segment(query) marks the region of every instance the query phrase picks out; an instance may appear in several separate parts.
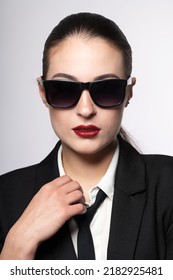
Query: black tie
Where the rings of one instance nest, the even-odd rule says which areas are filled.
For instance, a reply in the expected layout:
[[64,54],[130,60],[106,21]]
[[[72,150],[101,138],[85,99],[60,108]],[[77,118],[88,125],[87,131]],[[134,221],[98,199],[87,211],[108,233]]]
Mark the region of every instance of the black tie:
[[75,219],[77,223],[79,228],[77,241],[78,253],[78,259],[81,260],[93,260],[95,259],[95,255],[93,242],[92,235],[90,229],[90,224],[97,209],[101,203],[102,203],[106,196],[106,194],[100,189],[96,197],[96,200],[94,204],[88,208],[86,213],[85,214],[76,216]]

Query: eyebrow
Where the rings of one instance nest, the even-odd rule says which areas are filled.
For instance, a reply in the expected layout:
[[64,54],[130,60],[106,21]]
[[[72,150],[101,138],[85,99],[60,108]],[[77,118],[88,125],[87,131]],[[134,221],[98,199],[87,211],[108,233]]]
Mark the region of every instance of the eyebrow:
[[100,75],[95,78],[95,80],[100,80],[108,78],[115,78],[120,79],[120,77],[112,73],[110,73],[106,74]]
[[64,73],[56,73],[55,76],[54,74],[52,78],[67,78],[68,79],[77,81],[77,78],[75,76]]
[[[55,78],[65,78],[71,80],[78,81],[77,77],[74,76],[69,74],[63,73],[55,73],[57,74],[53,75],[52,79]],[[107,73],[109,74],[103,74],[98,76],[93,79],[96,80],[100,80],[109,78],[113,78],[120,79],[120,77],[112,73]]]

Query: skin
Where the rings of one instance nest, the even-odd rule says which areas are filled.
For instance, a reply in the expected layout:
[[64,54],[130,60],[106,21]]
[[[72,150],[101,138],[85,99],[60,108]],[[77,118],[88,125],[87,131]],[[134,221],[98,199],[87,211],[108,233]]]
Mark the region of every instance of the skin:
[[[61,139],[63,148],[63,154],[62,158],[65,171],[67,175],[56,179],[42,187],[32,200],[22,215],[8,233],[1,255],[1,259],[34,259],[35,253],[40,243],[49,238],[59,230],[66,221],[75,215],[85,213],[86,209],[84,205],[86,199],[88,201],[88,189],[93,186],[99,181],[106,171],[108,167],[116,148],[116,137],[120,128],[124,109],[127,105],[128,101],[132,96],[132,86],[136,83],[133,77],[133,85],[127,87],[126,97],[123,104],[119,108],[113,109],[104,109],[99,107],[94,104],[88,91],[84,90],[77,105],[70,109],[58,110],[48,105],[46,101],[44,89],[40,84],[40,80],[38,77],[38,83],[40,95],[49,111],[52,126],[57,136]],[[76,35],[68,38],[52,49],[49,56],[49,67],[46,79],[55,79],[76,80],[85,82],[108,78],[125,78],[121,52],[101,38],[85,38]],[[82,138],[76,135],[72,129],[77,126],[82,124],[86,125],[91,124],[97,126],[100,130],[99,134],[93,138]],[[80,165],[80,175],[78,169]]]

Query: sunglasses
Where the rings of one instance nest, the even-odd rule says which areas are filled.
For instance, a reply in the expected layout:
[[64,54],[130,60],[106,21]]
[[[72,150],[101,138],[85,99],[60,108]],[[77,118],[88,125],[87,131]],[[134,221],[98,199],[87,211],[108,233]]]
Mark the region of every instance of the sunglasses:
[[88,90],[93,101],[96,105],[100,107],[107,108],[117,107],[121,105],[125,99],[126,89],[127,86],[132,84],[132,77],[127,80],[123,79],[113,79],[99,80],[91,82],[85,82],[87,83],[73,81],[59,80],[42,80],[41,82],[44,87],[46,97],[48,104],[56,108],[69,108],[75,106],[78,102],[84,90]]

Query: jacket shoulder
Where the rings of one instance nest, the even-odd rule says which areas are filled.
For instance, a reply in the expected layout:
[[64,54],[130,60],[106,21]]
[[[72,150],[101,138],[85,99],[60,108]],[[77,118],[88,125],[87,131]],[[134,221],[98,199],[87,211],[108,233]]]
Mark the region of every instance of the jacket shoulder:
[[[38,165],[39,164],[35,164],[35,165],[14,170],[0,176],[0,193],[4,199],[7,196],[13,198],[11,197],[15,197],[19,195],[21,196],[24,195],[24,197],[28,194],[32,192],[33,190],[31,186],[34,186],[35,176]],[[29,186],[30,188],[27,187]]]
[[0,176],[0,194],[9,194],[9,192],[13,192],[16,197],[17,192],[19,194],[24,194],[24,196],[27,196],[27,192],[33,195],[36,191],[35,187],[36,179],[37,175],[39,174],[41,178],[48,175],[51,171],[56,160],[57,155],[57,151],[61,143],[60,144],[60,140],[47,157],[40,162],[36,164],[11,171]]
[[173,173],[173,158],[172,156],[162,155],[155,155],[149,154],[151,155],[142,155],[146,164],[148,168],[152,168],[152,170],[160,170],[158,171],[169,170],[170,168],[172,175]]
[[146,166],[146,180],[149,189],[151,190],[155,190],[155,191],[159,197],[160,195],[160,201],[165,201],[165,206],[170,201],[171,209],[173,209],[173,202],[172,204],[173,198],[173,157],[164,155],[145,155],[143,156]]
[[20,180],[22,178],[24,179],[29,176],[33,176],[31,175],[34,174],[36,169],[37,169],[38,164],[34,164],[36,165],[33,165],[17,169],[6,173],[1,175],[0,178],[0,183],[2,182],[7,183],[11,181],[15,182],[13,181],[15,180]]

